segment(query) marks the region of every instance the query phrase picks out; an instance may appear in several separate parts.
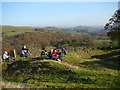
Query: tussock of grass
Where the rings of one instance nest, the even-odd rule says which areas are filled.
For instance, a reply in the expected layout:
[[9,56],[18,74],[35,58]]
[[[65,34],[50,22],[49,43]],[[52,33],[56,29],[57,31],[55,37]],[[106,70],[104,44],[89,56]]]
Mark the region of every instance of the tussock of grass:
[[3,80],[2,84],[2,88],[27,88],[25,87],[30,88],[24,85],[24,84],[12,82],[4,82]]

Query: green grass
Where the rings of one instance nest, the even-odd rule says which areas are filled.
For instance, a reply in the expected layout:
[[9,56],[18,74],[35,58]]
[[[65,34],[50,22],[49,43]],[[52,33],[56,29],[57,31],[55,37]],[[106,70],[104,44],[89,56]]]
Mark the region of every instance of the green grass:
[[43,33],[47,33],[51,32],[56,33],[57,31],[53,29],[54,30],[50,29],[40,28],[37,29],[39,30],[35,31],[36,27],[20,26],[11,26],[1,25],[0,28],[2,28],[3,37],[12,36],[22,34],[29,32],[35,32]]
[[1,28],[2,26],[2,33],[4,33],[3,36],[12,36],[25,33],[26,32],[33,32],[35,28],[33,27],[27,27],[13,26],[5,26],[4,25],[0,26]]
[[[88,53],[80,51],[78,52],[73,52],[69,53],[65,56],[62,57],[64,61],[62,62],[60,62],[52,60],[47,60],[49,59],[43,60],[43,59],[39,57],[33,58],[32,57],[26,58],[19,58],[15,61],[11,63],[5,63],[2,65],[3,73],[3,80],[6,82],[13,82],[20,83],[27,87],[38,88],[120,88],[119,85],[120,84],[119,79],[120,76],[119,75],[120,70],[119,63],[112,61],[107,60],[104,58],[105,60],[98,58],[101,55],[108,55],[116,51],[116,53],[120,51],[119,50],[109,51],[96,50],[92,50],[92,51]],[[95,56],[99,56],[97,57],[95,59]],[[4,84],[3,87],[6,87]],[[113,59],[115,58],[114,56]]]

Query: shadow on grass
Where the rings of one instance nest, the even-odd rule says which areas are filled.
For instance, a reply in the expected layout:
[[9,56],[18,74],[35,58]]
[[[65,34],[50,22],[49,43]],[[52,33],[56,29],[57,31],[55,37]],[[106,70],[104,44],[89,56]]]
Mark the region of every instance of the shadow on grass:
[[16,75],[14,76],[19,75],[17,76],[21,75],[25,75],[23,74],[30,75],[34,75],[36,73],[41,72],[39,71],[43,68],[48,68],[49,66],[49,62],[33,62],[31,61],[35,61],[37,60],[32,60],[34,59],[27,61],[19,60],[12,63],[11,64],[7,64],[7,67],[5,71],[3,71],[3,77],[4,75],[7,76],[12,76]]
[[46,58],[40,57],[34,57],[36,58],[31,58],[30,61],[34,61],[43,60]]
[[118,51],[114,51],[110,53],[106,54],[98,55],[91,56],[91,58],[95,58],[100,59],[104,61],[108,61],[109,62],[110,61],[115,63],[120,64],[120,50]]
[[120,50],[118,51],[114,51],[110,53],[106,54],[98,55],[91,56],[91,58],[95,59],[93,58],[97,59],[101,59],[98,61],[88,61],[80,64],[95,66],[96,65],[108,68],[116,70],[120,70],[120,65],[119,67],[120,63]]
[[30,61],[26,61],[18,60],[20,61],[16,61],[12,63],[7,65],[7,69],[4,71],[3,72],[3,76],[6,75],[12,76],[13,75],[18,75],[23,72],[21,71],[28,66],[30,66]]

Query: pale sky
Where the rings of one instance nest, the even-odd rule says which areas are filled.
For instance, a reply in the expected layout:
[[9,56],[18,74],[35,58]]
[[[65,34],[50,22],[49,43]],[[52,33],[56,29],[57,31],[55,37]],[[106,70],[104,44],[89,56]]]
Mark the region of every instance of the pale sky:
[[118,3],[116,2],[2,2],[2,24],[5,25],[9,25],[26,26],[74,26],[85,25],[89,26],[94,25],[103,25],[108,22],[109,18],[113,15],[116,9],[118,9]]

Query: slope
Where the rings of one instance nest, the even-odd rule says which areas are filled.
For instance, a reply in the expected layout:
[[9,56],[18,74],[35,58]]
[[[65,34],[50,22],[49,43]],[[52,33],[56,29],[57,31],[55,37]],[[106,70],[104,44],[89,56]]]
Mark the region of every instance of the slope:
[[[18,82],[26,85],[26,83],[29,87],[42,88],[120,88],[119,85],[119,77],[118,73],[120,69],[119,65],[120,64],[115,62],[109,61],[111,62],[105,61],[101,61],[101,59],[93,58],[89,58],[92,56],[97,55],[101,55],[110,53],[111,52],[99,51],[92,51],[90,56],[89,54],[84,52],[80,54],[80,52],[74,53],[68,53],[68,55],[62,58],[65,60],[62,62],[51,60],[48,59],[44,60],[43,59],[39,57],[33,58],[19,58],[15,61],[11,63],[4,63],[3,68],[3,78],[5,82]],[[104,65],[108,64],[108,66],[107,67]]]

